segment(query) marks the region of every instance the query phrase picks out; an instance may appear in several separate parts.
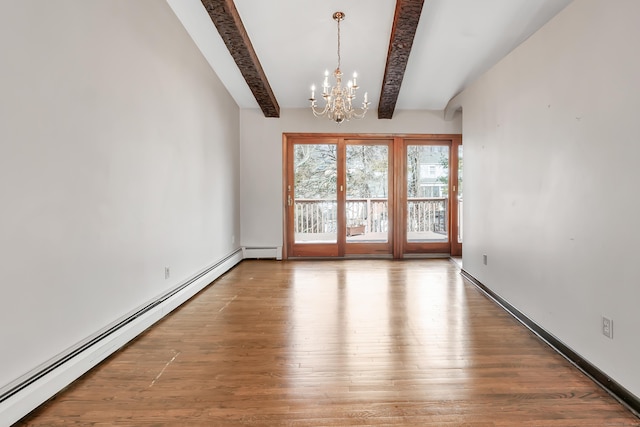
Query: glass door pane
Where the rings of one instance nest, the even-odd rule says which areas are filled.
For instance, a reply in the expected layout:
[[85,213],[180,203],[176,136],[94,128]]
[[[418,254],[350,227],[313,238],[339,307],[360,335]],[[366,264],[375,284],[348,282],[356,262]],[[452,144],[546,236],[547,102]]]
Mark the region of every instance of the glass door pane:
[[406,235],[407,242],[426,243],[449,242],[449,159],[450,147],[446,145],[408,145],[406,163],[407,167],[406,174],[407,178]]
[[333,144],[294,144],[293,156],[294,182],[293,215],[294,239],[295,243],[337,243],[337,174],[337,146]]
[[346,224],[346,243],[385,243],[389,241],[389,145],[354,145],[348,144],[346,148],[346,202],[345,206]]

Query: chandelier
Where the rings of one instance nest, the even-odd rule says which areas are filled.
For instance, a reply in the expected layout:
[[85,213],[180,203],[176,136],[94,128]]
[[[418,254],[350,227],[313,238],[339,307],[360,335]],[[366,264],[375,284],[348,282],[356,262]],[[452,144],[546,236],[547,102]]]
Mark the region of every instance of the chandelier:
[[329,71],[325,71],[324,81],[322,87],[322,97],[326,103],[322,110],[317,108],[315,96],[315,84],[311,88],[310,106],[315,117],[325,116],[339,124],[352,118],[356,118],[360,119],[364,117],[368,109],[369,104],[367,94],[365,91],[362,108],[354,108],[352,103],[356,96],[356,90],[359,88],[357,84],[357,73],[353,73],[353,80],[349,80],[346,87],[342,87],[342,78],[343,74],[340,69],[341,60],[340,51],[340,23],[345,17],[344,12],[335,12],[332,17],[337,23],[337,67],[333,73],[335,80],[335,86],[329,87]]

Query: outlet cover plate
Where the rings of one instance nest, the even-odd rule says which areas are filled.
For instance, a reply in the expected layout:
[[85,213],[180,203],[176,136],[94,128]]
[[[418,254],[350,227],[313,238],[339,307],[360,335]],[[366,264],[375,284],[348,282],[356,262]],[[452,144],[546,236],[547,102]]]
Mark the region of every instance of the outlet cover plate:
[[602,334],[608,338],[613,339],[613,321],[609,318],[605,316],[602,316]]

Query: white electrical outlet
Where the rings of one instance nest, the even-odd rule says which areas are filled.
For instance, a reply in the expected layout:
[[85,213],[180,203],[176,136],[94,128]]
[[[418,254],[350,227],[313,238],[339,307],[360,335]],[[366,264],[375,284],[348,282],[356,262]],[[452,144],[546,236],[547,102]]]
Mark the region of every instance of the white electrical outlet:
[[602,334],[607,337],[611,339],[613,339],[613,321],[610,319],[604,316],[602,316]]
[[169,279],[170,277],[170,269],[169,267],[165,267],[165,279]]

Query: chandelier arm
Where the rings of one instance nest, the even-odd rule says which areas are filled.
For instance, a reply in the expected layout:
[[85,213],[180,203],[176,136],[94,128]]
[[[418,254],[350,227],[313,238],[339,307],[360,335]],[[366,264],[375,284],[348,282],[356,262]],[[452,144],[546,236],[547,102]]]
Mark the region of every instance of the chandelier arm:
[[[358,119],[360,119],[364,118],[368,109],[361,108],[359,109],[353,109],[352,112],[353,116]],[[358,113],[358,110],[362,111],[360,112],[362,113]]]
[[313,111],[314,116],[319,117],[326,115],[328,110],[329,110],[329,105],[328,102],[322,110],[317,110],[315,105],[311,105],[312,113]]

